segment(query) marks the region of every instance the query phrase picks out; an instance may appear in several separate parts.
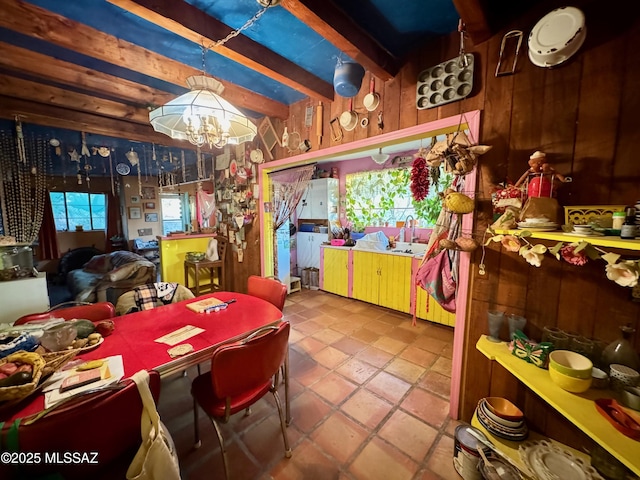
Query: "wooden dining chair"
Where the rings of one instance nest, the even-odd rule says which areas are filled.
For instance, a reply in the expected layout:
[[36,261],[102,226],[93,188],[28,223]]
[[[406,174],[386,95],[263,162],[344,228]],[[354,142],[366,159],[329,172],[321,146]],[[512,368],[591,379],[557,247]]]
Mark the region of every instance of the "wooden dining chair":
[[[46,475],[58,474],[66,480],[124,478],[125,473],[142,441],[141,428],[142,402],[136,384],[130,380],[123,380],[115,388],[83,395],[53,407],[47,414],[30,423],[30,417],[21,420],[17,428],[17,450],[21,452],[38,453],[43,460],[36,464],[22,464],[18,470],[7,471],[8,477],[0,474],[0,478],[23,478],[33,478]],[[0,431],[0,439],[4,450],[13,443],[11,430],[14,425],[7,422]],[[158,372],[150,370],[150,387],[154,401],[158,401],[161,384]],[[83,462],[63,459],[63,452],[79,452],[87,455]],[[59,452],[60,463],[44,461],[45,453]],[[97,452],[96,462],[91,464],[92,452]]]
[[64,308],[54,308],[44,312],[24,315],[15,321],[13,325],[19,325],[30,322],[46,320],[50,318],[62,318],[66,320],[77,319],[86,319],[92,321],[97,321],[109,319],[115,317],[115,308],[113,304],[109,302],[92,303],[75,305]]
[[198,406],[208,415],[216,431],[221,450],[226,478],[230,478],[226,449],[218,421],[226,423],[232,415],[249,408],[269,392],[273,394],[278,411],[285,450],[285,457],[290,458],[291,454],[286,428],[284,414],[274,380],[276,374],[283,362],[287,351],[290,325],[287,321],[275,326],[263,327],[242,341],[217,348],[212,354],[210,371],[195,378],[192,383],[191,391],[194,401],[195,448],[200,446]]

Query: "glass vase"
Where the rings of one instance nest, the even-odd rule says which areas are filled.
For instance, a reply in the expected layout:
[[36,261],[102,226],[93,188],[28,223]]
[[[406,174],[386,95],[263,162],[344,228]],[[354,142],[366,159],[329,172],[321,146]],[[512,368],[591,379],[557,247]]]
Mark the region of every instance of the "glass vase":
[[625,365],[637,371],[640,369],[640,359],[637,352],[633,348],[632,344],[629,340],[635,331],[636,330],[629,325],[624,325],[619,327],[621,332],[621,337],[611,343],[603,350],[602,357],[602,364],[608,369],[611,364],[618,364]]

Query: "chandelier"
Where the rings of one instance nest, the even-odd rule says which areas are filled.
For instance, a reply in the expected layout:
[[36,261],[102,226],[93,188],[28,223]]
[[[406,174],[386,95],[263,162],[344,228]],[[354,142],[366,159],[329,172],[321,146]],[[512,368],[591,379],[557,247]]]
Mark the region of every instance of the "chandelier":
[[214,78],[202,75],[188,77],[186,82],[190,91],[149,112],[149,118],[154,130],[167,135],[174,139],[187,140],[194,145],[201,146],[208,144],[211,148],[215,147],[220,148],[228,144],[238,144],[248,141],[252,141],[257,132],[257,126],[234,106],[220,96],[224,89],[223,85]]
[[151,111],[149,115],[149,120],[155,131],[165,134],[175,139],[186,140],[199,147],[208,144],[210,148],[220,148],[228,144],[239,144],[253,140],[257,132],[257,126],[235,107],[221,97],[224,87],[220,82],[211,77],[205,76],[205,53],[209,48],[222,45],[252,25],[270,8],[278,5],[280,0],[256,0],[263,7],[242,26],[230,32],[227,36],[207,47],[202,44],[202,75],[188,77],[186,81],[190,91]]

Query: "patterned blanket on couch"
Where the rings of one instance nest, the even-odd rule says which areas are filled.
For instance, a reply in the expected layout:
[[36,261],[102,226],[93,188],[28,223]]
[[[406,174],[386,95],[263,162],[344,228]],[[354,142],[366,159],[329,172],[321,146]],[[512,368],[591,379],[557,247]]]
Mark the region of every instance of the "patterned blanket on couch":
[[67,274],[67,285],[76,301],[92,302],[105,301],[110,301],[115,304],[121,294],[139,285],[155,282],[156,278],[156,268],[154,264],[140,255],[126,251],[117,251],[107,254],[94,256],[91,260],[84,265],[82,269],[73,270]]

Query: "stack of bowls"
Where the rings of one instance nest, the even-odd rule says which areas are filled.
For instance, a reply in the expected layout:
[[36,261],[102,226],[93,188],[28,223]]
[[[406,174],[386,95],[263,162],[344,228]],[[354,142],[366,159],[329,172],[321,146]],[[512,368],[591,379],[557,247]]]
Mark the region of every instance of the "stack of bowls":
[[574,393],[580,393],[584,392],[590,388],[592,381],[592,373],[593,365],[590,359],[578,353],[567,350],[555,350],[549,354],[549,373],[552,381],[564,390]]
[[480,400],[476,409],[476,416],[481,425],[494,436],[507,440],[514,441],[521,441],[526,439],[528,435],[528,429],[524,419],[524,414],[514,405],[506,399],[498,397],[488,397]]

